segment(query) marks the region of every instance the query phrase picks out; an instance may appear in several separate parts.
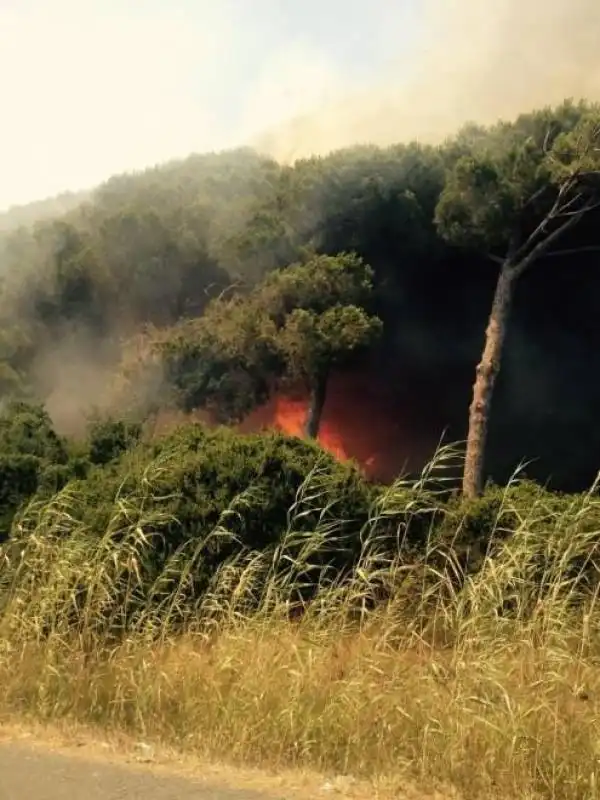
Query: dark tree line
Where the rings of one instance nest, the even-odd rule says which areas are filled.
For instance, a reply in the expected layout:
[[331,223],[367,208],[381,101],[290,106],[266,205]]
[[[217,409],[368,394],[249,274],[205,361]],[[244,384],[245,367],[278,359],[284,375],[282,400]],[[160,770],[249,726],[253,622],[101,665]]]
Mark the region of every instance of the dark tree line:
[[[593,248],[597,245],[596,172],[598,111],[593,105],[568,103],[485,128],[470,124],[438,148],[403,143],[389,148],[358,147],[284,166],[249,150],[199,156],[107,181],[81,205],[58,218],[1,234],[0,388],[7,395],[27,395],[31,369],[41,348],[75,330],[116,342],[148,323],[157,326],[176,397],[183,406],[201,405],[219,409],[222,416],[236,419],[288,379],[306,383],[313,395],[309,434],[316,433],[330,369],[363,357],[366,348],[383,381],[400,383],[426,375],[430,384],[421,402],[445,405],[452,434],[465,435],[474,366],[480,360],[471,408],[467,493],[481,490],[485,444],[489,439],[491,471],[503,475],[521,455],[540,457],[539,472],[560,482],[587,481],[599,463],[600,437],[593,422],[600,385],[590,364],[600,342],[600,296]],[[360,269],[364,279],[358,292],[339,277]],[[571,440],[586,436],[586,454],[575,455]],[[485,340],[486,321],[493,304],[494,315]]]

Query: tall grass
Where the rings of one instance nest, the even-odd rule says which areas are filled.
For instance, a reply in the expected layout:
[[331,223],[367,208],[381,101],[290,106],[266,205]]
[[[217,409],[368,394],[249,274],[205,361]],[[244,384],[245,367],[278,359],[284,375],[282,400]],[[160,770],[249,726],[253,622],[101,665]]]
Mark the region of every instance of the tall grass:
[[[109,524],[101,537],[94,537],[75,515],[74,489],[67,488],[48,503],[31,504],[16,524],[12,542],[4,548],[0,573],[0,710],[50,720],[68,718],[120,729],[234,763],[310,768],[388,781],[399,789],[408,779],[422,786],[446,785],[465,798],[600,798],[600,676],[598,669],[600,616],[595,581],[600,525],[600,499],[595,485],[586,494],[559,500],[540,490],[519,495],[516,478],[505,490],[494,522],[498,533],[476,572],[466,573],[451,539],[432,523],[420,553],[406,547],[406,535],[413,521],[434,520],[432,503],[443,509],[443,476],[456,454],[446,447],[417,481],[399,480],[379,496],[363,529],[357,532],[361,552],[351,574],[339,580],[319,554],[345,545],[338,526],[325,513],[309,531],[304,523],[309,511],[327,505],[326,479],[316,468],[298,492],[281,544],[264,553],[243,549],[214,574],[208,593],[193,601],[190,587],[208,541],[188,543],[171,556],[157,574],[151,570],[157,539],[170,518],[161,502],[147,503],[169,459],[153,463],[133,491],[116,494]],[[241,495],[208,537],[231,537],[227,520],[242,511],[248,496]],[[308,603],[298,606],[300,584],[308,581],[318,588]],[[396,520],[403,510],[395,548],[390,552],[388,520]],[[503,538],[501,528],[510,516],[515,533]],[[465,519],[455,517],[457,540]]]

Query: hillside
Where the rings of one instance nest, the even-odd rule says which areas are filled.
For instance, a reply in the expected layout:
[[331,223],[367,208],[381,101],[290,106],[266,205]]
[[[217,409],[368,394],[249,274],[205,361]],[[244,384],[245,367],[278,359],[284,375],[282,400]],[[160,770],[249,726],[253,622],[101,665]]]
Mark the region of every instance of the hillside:
[[[283,165],[250,149],[192,156],[138,173],[115,176],[63,214],[0,234],[0,710],[3,721],[62,724],[126,742],[131,736],[142,760],[167,747],[174,757],[295,773],[309,794],[361,796],[453,797],[457,800],[597,800],[600,796],[598,699],[600,535],[599,462],[600,243],[600,106],[567,102],[486,127],[469,125],[438,147],[410,141],[385,148],[363,146]],[[437,443],[463,437],[469,420],[470,447]],[[469,451],[482,467],[469,488]]]
[[42,200],[20,205],[12,206],[4,211],[0,211],[0,232],[10,231],[21,226],[29,226],[41,221],[51,219],[62,215],[74,209],[89,197],[89,192],[65,192],[55,196]]
[[[53,201],[65,211],[34,226],[4,233],[0,237],[2,362],[0,389],[7,396],[44,400],[60,431],[80,432],[90,411],[126,410],[142,419],[157,412],[175,413],[173,388],[152,343],[176,335],[184,321],[201,318],[211,300],[251,295],[272,272],[316,254],[356,253],[373,271],[372,312],[383,322],[382,336],[335,369],[323,411],[324,436],[348,456],[385,465],[381,473],[387,480],[404,467],[420,469],[444,431],[450,440],[464,437],[471,387],[497,272],[492,256],[495,242],[452,244],[440,232],[435,216],[449,170],[459,157],[542,135],[550,124],[571,125],[585,106],[570,105],[523,114],[518,119],[486,128],[469,125],[438,148],[409,141],[385,148],[362,146],[282,165],[249,149],[193,156],[138,173],[116,176],[94,190],[82,206],[74,195],[27,207],[30,215],[50,213]],[[597,469],[600,435],[595,419],[600,386],[594,364],[600,338],[598,276],[594,252],[596,213],[563,243],[570,255],[551,258],[525,276],[518,289],[493,417],[488,461],[490,474],[502,481],[522,458],[533,459],[529,474],[569,489],[588,484]],[[298,383],[286,391],[270,366],[260,379],[265,383],[245,424],[278,422],[289,430],[299,430],[293,418],[308,402]],[[584,439],[588,447],[572,448],[571,442]],[[13,220],[27,212],[16,209],[7,216]]]

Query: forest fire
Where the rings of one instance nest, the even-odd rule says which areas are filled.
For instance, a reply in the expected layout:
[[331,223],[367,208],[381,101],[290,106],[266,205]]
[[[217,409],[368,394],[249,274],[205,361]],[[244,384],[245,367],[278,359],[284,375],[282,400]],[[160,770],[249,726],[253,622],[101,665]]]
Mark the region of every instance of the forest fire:
[[[430,390],[418,389],[412,381],[406,381],[411,392],[392,392],[366,372],[333,374],[330,380],[318,440],[322,447],[340,460],[355,460],[369,478],[386,482],[390,481],[406,470],[417,471],[433,456],[444,426],[423,398],[430,396]],[[308,394],[278,394],[248,416],[237,428],[240,432],[249,433],[271,428],[304,439],[304,429],[309,403]],[[207,412],[198,410],[190,414],[161,412],[154,421],[153,432],[158,434],[190,420],[207,424],[214,424]]]
[[[275,399],[275,405],[273,425],[289,435],[300,437],[304,437],[304,428],[308,411],[308,399],[293,399],[278,395]],[[335,427],[334,421],[325,418],[321,425],[318,437],[319,443],[327,450],[341,460],[347,460],[349,457],[345,449],[341,434]]]
[[[430,418],[417,421],[415,414],[422,405],[415,403],[407,404],[375,384],[372,377],[364,373],[334,374],[330,380],[318,440],[322,447],[341,460],[354,459],[371,479],[390,481],[406,469],[420,469],[433,454],[441,432]],[[278,395],[248,416],[240,426],[241,431],[251,432],[266,428],[275,428],[293,436],[304,437],[304,429],[308,408],[308,395]]]

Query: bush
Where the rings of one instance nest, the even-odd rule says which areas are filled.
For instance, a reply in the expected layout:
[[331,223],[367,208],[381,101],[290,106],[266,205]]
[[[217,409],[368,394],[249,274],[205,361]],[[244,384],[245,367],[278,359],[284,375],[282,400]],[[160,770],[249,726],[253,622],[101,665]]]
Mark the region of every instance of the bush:
[[[69,454],[66,442],[55,433],[49,416],[42,406],[28,404],[24,402],[11,402],[6,405],[0,414],[0,542],[8,538],[15,513],[44,485],[50,492],[62,488],[65,482],[59,477],[62,472],[68,471]],[[48,478],[41,478],[46,471]]]
[[[71,512],[96,537],[106,536],[107,530],[116,542],[138,530],[143,534],[145,581],[149,585],[163,572],[170,559],[177,557],[194,564],[189,590],[195,599],[202,596],[219,568],[239,556],[274,551],[286,537],[285,555],[291,562],[316,530],[331,525],[331,536],[323,538],[304,575],[310,595],[316,569],[338,576],[348,570],[361,552],[360,531],[367,523],[371,502],[377,491],[353,464],[341,464],[315,444],[275,433],[242,435],[227,428],[209,429],[197,423],[184,426],[153,444],[141,443],[118,461],[91,468],[87,477],[73,486],[76,507]],[[163,594],[174,588],[164,583]],[[182,577],[173,572],[174,583]]]
[[65,440],[58,436],[54,430],[51,419],[42,406],[28,404],[24,402],[14,402],[6,405],[0,414],[0,453],[4,454],[11,453],[32,455],[45,462],[59,464],[66,464],[69,458],[68,448]]
[[93,421],[89,429],[89,457],[92,464],[106,464],[118,458],[139,441],[141,435],[142,427],[141,423],[132,423],[121,420],[107,419],[99,419]]
[[487,554],[493,553],[498,544],[513,534],[519,521],[503,487],[489,486],[481,497],[468,499],[456,494],[451,497],[446,504],[444,517],[436,531],[436,542],[448,552],[452,552],[458,569],[457,573],[463,576],[477,572]]
[[12,454],[0,456],[0,542],[5,540],[9,535],[14,514],[24,502],[35,493],[38,487],[38,480],[40,465],[40,459],[32,455],[24,455]]

